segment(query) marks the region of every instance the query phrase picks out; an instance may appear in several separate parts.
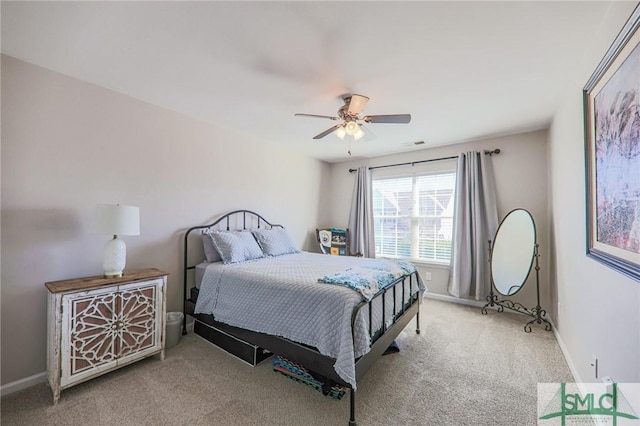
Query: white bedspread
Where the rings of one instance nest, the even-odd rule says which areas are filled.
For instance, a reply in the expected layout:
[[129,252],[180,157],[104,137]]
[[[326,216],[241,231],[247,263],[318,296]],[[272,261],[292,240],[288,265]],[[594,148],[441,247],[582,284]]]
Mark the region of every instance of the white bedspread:
[[[318,278],[373,260],[361,258],[303,252],[235,264],[225,265],[220,262],[210,264],[204,273],[196,306],[195,313],[212,314],[217,321],[249,330],[279,336],[314,347],[322,354],[336,359],[334,368],[338,375],[355,388],[355,358],[363,355],[369,351],[370,343],[368,328],[368,309],[363,309],[356,320],[355,329],[355,346],[351,328],[352,311],[363,299],[359,293],[347,287],[318,282]],[[373,300],[373,310],[372,314],[373,330],[379,329],[382,323],[382,301],[378,298]],[[424,292],[422,281],[419,277],[413,281],[411,293]],[[392,297],[386,297],[386,318],[391,318],[393,310]],[[401,306],[402,292],[398,285],[396,309]],[[405,300],[409,299],[409,280],[405,282]]]

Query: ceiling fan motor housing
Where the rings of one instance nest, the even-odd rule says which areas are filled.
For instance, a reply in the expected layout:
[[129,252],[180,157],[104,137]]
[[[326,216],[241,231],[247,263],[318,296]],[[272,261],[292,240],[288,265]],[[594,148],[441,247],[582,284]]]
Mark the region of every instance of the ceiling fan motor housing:
[[345,100],[345,104],[341,107],[339,108],[338,112],[338,116],[345,121],[353,121],[358,119],[358,115],[353,115],[349,113],[349,106],[351,98],[352,97],[346,97]]

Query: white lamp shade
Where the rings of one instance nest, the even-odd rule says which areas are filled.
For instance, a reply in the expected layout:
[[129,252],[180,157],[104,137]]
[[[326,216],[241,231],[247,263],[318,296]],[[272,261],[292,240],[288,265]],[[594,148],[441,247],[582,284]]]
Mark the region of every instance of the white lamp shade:
[[346,133],[344,126],[339,126],[334,132],[335,135],[342,140],[344,140]]
[[360,129],[360,126],[354,121],[349,121],[345,124],[344,128],[347,134],[351,136],[355,135]]
[[100,233],[107,235],[140,235],[139,224],[139,208],[134,206],[105,204],[98,204],[95,223],[95,230]]

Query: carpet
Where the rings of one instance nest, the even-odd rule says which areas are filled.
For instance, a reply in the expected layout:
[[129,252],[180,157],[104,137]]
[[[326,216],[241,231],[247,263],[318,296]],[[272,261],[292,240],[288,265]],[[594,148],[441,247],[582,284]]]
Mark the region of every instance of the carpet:
[[[415,334],[415,322],[411,322],[396,340],[400,351],[392,356],[382,356],[359,382],[356,397],[356,418],[359,425],[535,425],[537,416],[537,382],[567,382],[573,379],[552,333],[535,327],[532,333],[525,333],[522,328],[527,318],[516,314],[491,312],[482,316],[479,308],[425,299],[421,309],[421,335]],[[42,384],[2,398],[0,410],[2,423],[9,425],[258,425],[347,425],[349,413],[349,396],[339,400],[326,397],[312,388],[284,378],[272,371],[270,358],[253,369],[193,334],[183,337],[178,345],[166,351],[165,361],[152,357],[63,391],[59,404],[53,407],[51,392],[47,385]]]

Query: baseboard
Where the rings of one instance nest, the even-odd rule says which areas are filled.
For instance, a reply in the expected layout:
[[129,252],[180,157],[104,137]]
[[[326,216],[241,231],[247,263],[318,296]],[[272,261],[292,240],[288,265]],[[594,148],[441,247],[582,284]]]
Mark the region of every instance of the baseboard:
[[424,297],[436,300],[454,303],[472,306],[483,307],[487,302],[472,300],[474,299],[469,299],[459,298],[447,295],[444,295],[436,293],[425,292]]
[[[581,378],[575,365],[572,360],[561,336],[556,326],[550,318],[548,319],[552,325],[554,335],[567,364],[580,393],[583,397],[588,394],[588,389],[586,388],[585,383]],[[600,416],[592,413],[591,418],[595,425],[602,426],[609,424],[609,419],[603,419],[604,416]]]
[[[581,378],[575,365],[572,360],[561,336],[556,326],[553,322],[551,318],[547,318],[552,325],[553,332],[557,342],[566,361],[575,383],[583,384],[583,382]],[[581,389],[582,393],[585,394],[584,389]]]
[[[0,396],[5,396],[39,384],[47,381],[47,376],[46,371],[38,374],[22,379],[0,386]],[[186,327],[188,332],[192,333],[194,328],[194,322],[192,317],[191,319],[187,321]]]
[[0,396],[8,395],[39,384],[46,382],[47,378],[46,372],[42,372],[32,376],[9,383],[5,385],[0,386]]

